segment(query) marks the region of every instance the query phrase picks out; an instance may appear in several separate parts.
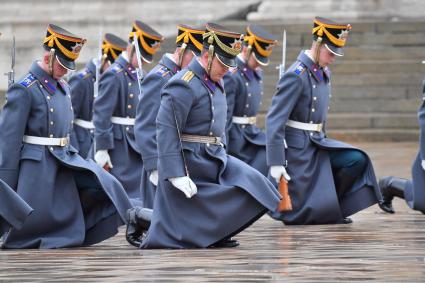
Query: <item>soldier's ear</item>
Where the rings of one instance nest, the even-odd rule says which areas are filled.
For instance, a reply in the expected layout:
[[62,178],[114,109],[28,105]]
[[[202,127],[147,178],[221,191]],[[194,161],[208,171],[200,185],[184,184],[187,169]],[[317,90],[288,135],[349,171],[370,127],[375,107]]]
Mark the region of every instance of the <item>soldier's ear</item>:
[[45,52],[43,55],[43,60],[42,60],[44,64],[47,64],[45,65],[49,64],[49,53]]

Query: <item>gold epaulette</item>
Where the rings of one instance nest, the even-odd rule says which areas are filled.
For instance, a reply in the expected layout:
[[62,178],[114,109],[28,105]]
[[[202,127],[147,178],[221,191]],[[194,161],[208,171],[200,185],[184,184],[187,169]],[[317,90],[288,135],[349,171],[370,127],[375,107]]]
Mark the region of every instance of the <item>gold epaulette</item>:
[[182,80],[187,81],[185,82],[189,82],[194,76],[194,73],[192,71],[188,71],[182,76]]

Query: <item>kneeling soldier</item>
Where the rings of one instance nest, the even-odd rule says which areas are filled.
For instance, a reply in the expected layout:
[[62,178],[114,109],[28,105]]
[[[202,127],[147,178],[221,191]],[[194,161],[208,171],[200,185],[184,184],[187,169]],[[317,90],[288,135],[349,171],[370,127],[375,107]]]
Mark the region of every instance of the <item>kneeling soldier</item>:
[[272,52],[272,48],[276,43],[275,37],[260,27],[255,25],[251,25],[247,27],[247,33],[245,37],[242,52],[236,59],[237,67],[224,76],[224,84],[228,105],[228,125],[227,152],[252,166],[267,177],[268,169],[266,162],[266,137],[264,132],[256,126],[257,116],[262,104],[263,96],[263,73],[260,66],[267,66],[269,62],[269,57]]
[[45,51],[42,60],[33,63],[27,75],[21,80],[11,86],[7,93],[7,101],[0,115],[0,178],[17,191],[20,197],[34,209],[25,222],[20,230],[12,229],[3,243],[5,248],[60,248],[95,244],[116,234],[119,226],[125,223],[125,212],[132,206],[121,184],[112,176],[92,161],[85,161],[69,143],[69,136],[72,128],[73,114],[69,87],[62,78],[69,70],[75,70],[75,61],[78,57],[85,40],[57,26],[50,24],[44,42]]
[[127,239],[134,245],[143,248],[185,248],[230,247],[237,246],[238,242],[230,238],[242,231],[270,210],[276,211],[280,200],[280,195],[271,183],[259,172],[238,159],[227,155],[222,143],[225,133],[227,104],[222,83],[222,78],[229,68],[236,66],[235,57],[241,50],[242,34],[231,32],[216,24],[207,24],[203,39],[203,50],[200,58],[194,58],[188,66],[170,79],[162,91],[161,103],[157,118],[158,167],[159,177],[153,212],[149,229],[143,241],[135,237],[148,226],[143,214],[129,212],[131,222],[127,231]]
[[349,216],[376,203],[381,199],[372,164],[366,153],[347,144],[326,137],[324,126],[326,121],[331,94],[330,85],[330,72],[328,65],[334,62],[336,56],[343,56],[343,49],[351,26],[346,24],[338,24],[324,18],[316,18],[314,22],[313,35],[314,41],[310,50],[301,51],[295,63],[287,70],[278,83],[276,92],[266,119],[267,149],[267,161],[270,168],[270,179],[280,183],[282,177],[288,182],[289,192],[292,198],[293,211],[278,214],[274,213],[273,217],[282,220],[286,224],[318,224],[351,223]]
[[[79,150],[79,154],[84,158],[94,158],[91,150],[94,136],[94,125],[92,121],[93,111],[93,104],[95,93],[95,89],[94,89],[96,82],[100,78],[96,78],[96,65],[99,58],[94,58],[87,63],[84,69],[72,76],[69,81],[71,92],[71,99],[74,111],[74,135],[72,136],[71,143],[75,148]],[[106,33],[103,38],[101,63],[99,65],[99,75],[105,71],[126,48],[127,44],[124,40],[112,34]],[[89,151],[91,152],[91,156],[89,156]]]
[[[151,63],[154,55],[160,47],[163,36],[141,21],[135,21],[129,37],[129,43],[127,47],[105,73],[101,77],[99,88],[99,95],[94,102],[93,122],[95,127],[95,152],[94,159],[99,165],[109,167],[110,171],[122,184],[133,203],[141,204],[140,186],[143,167],[142,158],[135,140],[134,129],[136,109],[141,91],[139,85],[137,69],[145,64]],[[138,60],[137,51],[141,54],[141,61]],[[138,45],[140,50],[135,50]],[[133,40],[137,38],[137,43]]]
[[202,49],[202,35],[205,29],[200,29],[184,25],[178,25],[178,33],[176,41],[177,48],[173,54],[164,54],[158,65],[157,65],[149,72],[141,83],[141,87],[143,91],[137,107],[135,129],[135,136],[143,161],[143,167],[141,186],[140,186],[142,206],[146,208],[152,208],[153,206],[155,192],[158,181],[158,173],[157,166],[158,158],[156,138],[156,119],[160,105],[161,97],[161,90],[171,77],[187,66],[193,57],[199,55]]

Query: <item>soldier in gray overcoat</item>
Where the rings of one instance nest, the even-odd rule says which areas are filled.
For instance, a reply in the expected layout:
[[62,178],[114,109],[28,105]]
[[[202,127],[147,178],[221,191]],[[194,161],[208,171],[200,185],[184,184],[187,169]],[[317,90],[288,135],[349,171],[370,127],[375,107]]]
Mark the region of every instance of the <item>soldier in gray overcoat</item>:
[[[71,139],[71,144],[78,150],[80,155],[84,158],[93,158],[93,156],[87,156],[92,146],[94,135],[94,125],[92,121],[93,112],[94,90],[94,85],[96,81],[96,62],[99,58],[97,59],[92,59],[86,64],[85,68],[75,74],[69,79],[69,83],[71,90],[71,99],[74,111],[74,132]],[[106,33],[103,38],[102,51],[102,56],[99,68],[99,75],[105,71],[126,48],[127,44],[124,40],[111,33]]]
[[255,25],[249,25],[244,40],[243,48],[241,53],[236,59],[237,67],[227,73],[224,77],[224,84],[228,105],[228,116],[227,152],[252,166],[267,177],[268,169],[266,162],[266,134],[256,125],[258,113],[262,104],[263,96],[263,72],[260,66],[267,66],[273,47],[277,42],[275,37],[259,26]]
[[41,61],[35,61],[26,75],[10,87],[6,95],[7,101],[0,115],[0,178],[10,186],[34,210],[27,218],[20,229],[11,229],[4,240],[3,248],[60,248],[91,245],[102,241],[116,234],[119,226],[125,223],[127,210],[131,207],[130,201],[118,180],[104,170],[93,161],[84,160],[69,143],[73,120],[73,113],[69,86],[62,78],[68,70],[74,70],[76,60],[85,40],[55,25],[49,24],[44,42],[45,51]]
[[157,167],[158,157],[156,138],[156,118],[160,106],[161,96],[161,91],[163,87],[169,79],[183,68],[187,66],[193,57],[199,55],[202,48],[202,35],[205,30],[181,24],[178,27],[178,34],[176,40],[177,48],[173,54],[165,53],[159,63],[146,75],[141,84],[142,94],[136,110],[135,135],[136,141],[143,160],[142,178],[140,188],[142,206],[146,208],[152,208],[153,206],[156,187],[158,182],[158,171]]
[[[144,23],[139,21],[135,21],[129,37],[129,43],[127,48],[103,74],[100,80],[99,94],[94,101],[93,121],[95,128],[95,151],[94,158],[97,163],[111,172],[122,184],[133,203],[141,204],[140,186],[143,167],[143,162],[135,138],[134,129],[136,110],[140,94],[139,86],[143,70],[139,69],[145,64],[150,64],[164,37]],[[139,50],[136,49],[135,36],[138,41]],[[141,57],[139,62],[137,55],[138,50]]]
[[314,20],[313,37],[314,41],[310,50],[301,51],[297,59],[278,82],[277,90],[266,118],[267,152],[267,162],[270,167],[270,180],[278,182],[283,178],[288,182],[289,192],[292,199],[293,211],[281,213],[272,213],[273,217],[281,220],[286,224],[320,224],[351,223],[349,216],[374,204],[382,199],[380,194],[372,164],[366,153],[348,144],[326,137],[325,128],[331,95],[331,75],[328,65],[334,62],[336,56],[342,56],[347,37],[352,26],[336,23],[327,19],[317,18]]
[[[271,183],[259,172],[237,158],[227,155],[222,142],[225,136],[225,131],[227,104],[222,82],[222,78],[229,68],[235,66],[235,56],[241,51],[242,35],[227,30],[223,27],[215,24],[207,24],[203,42],[203,52],[200,57],[194,58],[188,66],[170,79],[163,89],[161,103],[157,118],[158,165],[159,179],[150,226],[143,241],[132,238],[131,244],[145,248],[186,248],[231,247],[237,246],[238,242],[231,237],[242,231],[268,211],[276,211],[280,200],[280,195]],[[137,217],[129,222],[128,231],[141,233],[133,227],[141,223]]]

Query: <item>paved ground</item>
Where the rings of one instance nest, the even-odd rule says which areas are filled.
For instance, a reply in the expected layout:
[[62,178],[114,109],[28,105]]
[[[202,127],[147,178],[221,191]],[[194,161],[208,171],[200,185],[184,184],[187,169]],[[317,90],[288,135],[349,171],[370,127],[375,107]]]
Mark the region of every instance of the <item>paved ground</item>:
[[[240,247],[234,249],[198,250],[137,250],[126,244],[122,232],[115,237],[91,248],[41,251],[24,250],[20,251],[0,251],[0,281],[78,281],[96,281],[107,282],[130,281],[167,282],[185,281],[198,282],[216,281],[227,282],[275,281],[282,282],[362,282],[366,281],[387,282],[425,282],[425,215],[408,209],[403,201],[395,201],[397,212],[394,216],[382,213],[376,205],[354,216],[352,225],[330,225],[287,227],[265,216],[237,237],[241,243]],[[413,143],[358,144],[369,153],[374,162],[378,177],[390,174],[409,177],[410,164],[417,151],[417,145]]]

